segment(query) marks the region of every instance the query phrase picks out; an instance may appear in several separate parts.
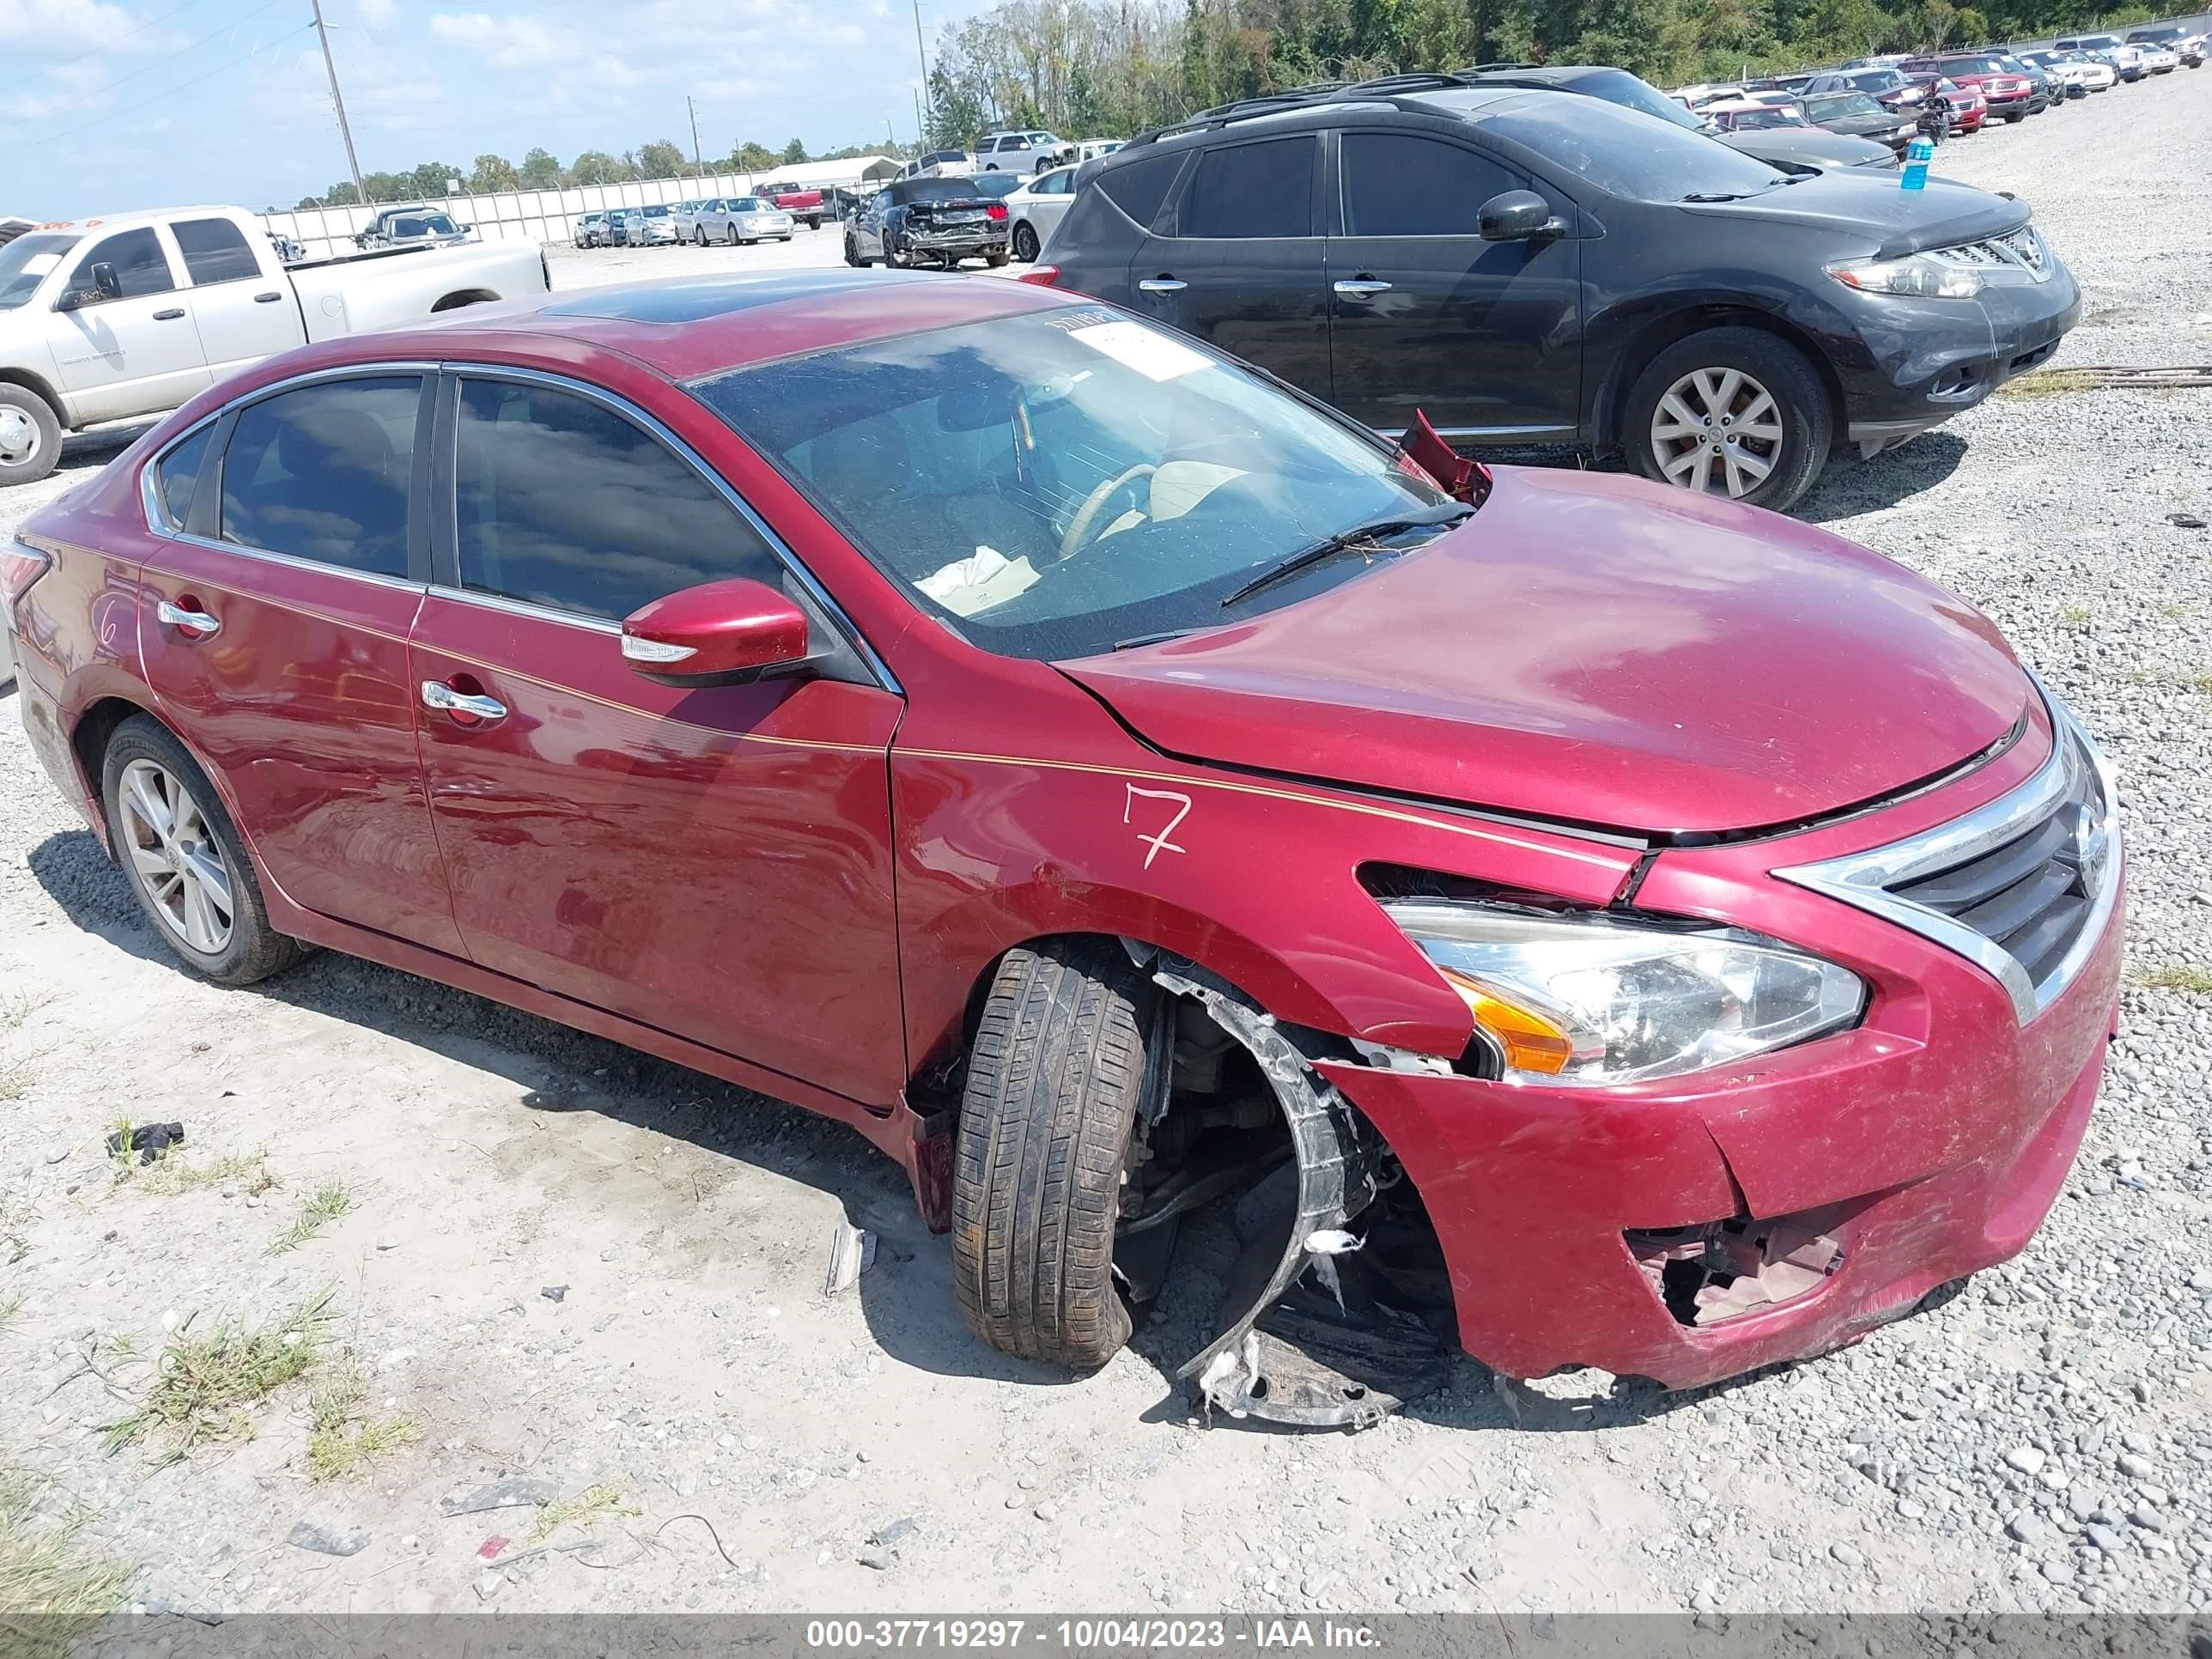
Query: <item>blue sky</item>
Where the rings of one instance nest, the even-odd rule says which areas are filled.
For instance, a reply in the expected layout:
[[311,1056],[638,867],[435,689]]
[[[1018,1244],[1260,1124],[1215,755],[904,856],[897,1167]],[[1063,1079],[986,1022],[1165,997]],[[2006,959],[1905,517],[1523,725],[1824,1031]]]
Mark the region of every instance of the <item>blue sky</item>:
[[[705,153],[726,155],[742,137],[780,147],[795,136],[813,149],[883,141],[887,117],[902,141],[913,142],[917,70],[910,0],[349,0],[324,1],[362,171],[399,170],[434,160],[466,165],[488,149],[514,159],[540,144],[567,161],[586,148],[620,152],[665,137],[690,149],[684,95],[695,98]],[[201,201],[287,206],[348,173],[307,0],[0,0],[0,212],[47,219]],[[923,0],[923,26],[933,43],[941,22],[981,8],[987,0]]]

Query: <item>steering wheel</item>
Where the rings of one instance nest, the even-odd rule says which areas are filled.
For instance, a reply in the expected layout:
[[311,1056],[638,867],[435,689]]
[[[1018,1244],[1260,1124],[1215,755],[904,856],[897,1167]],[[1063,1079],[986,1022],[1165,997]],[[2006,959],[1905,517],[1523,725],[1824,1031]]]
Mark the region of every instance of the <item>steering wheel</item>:
[[1097,486],[1085,500],[1061,539],[1057,557],[1062,561],[1070,557],[1086,544],[1097,520],[1108,502],[1121,490],[1133,482],[1150,477],[1158,470],[1152,464],[1138,464]]

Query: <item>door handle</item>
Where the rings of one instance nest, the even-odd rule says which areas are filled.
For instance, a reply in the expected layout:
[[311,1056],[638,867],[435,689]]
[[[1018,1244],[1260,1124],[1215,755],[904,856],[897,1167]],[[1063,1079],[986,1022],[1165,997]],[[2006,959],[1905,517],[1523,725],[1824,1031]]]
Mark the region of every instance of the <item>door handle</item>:
[[220,619],[205,612],[185,608],[164,599],[156,605],[157,620],[163,624],[184,630],[196,637],[212,636],[221,630]]
[[273,303],[282,300],[283,295],[281,291],[272,290],[258,294],[253,296],[256,303]]
[[1334,291],[1340,295],[1364,297],[1390,290],[1393,285],[1388,282],[1365,278],[1338,281],[1333,283]]
[[1137,286],[1140,291],[1150,294],[1170,294],[1182,291],[1188,285],[1185,282],[1168,276],[1140,280]]
[[481,721],[495,721],[505,717],[508,712],[506,706],[492,697],[460,692],[443,683],[426,680],[421,686],[422,702],[425,707],[468,717]]
[[186,314],[183,307],[173,307],[155,312],[152,315],[154,320],[171,320],[181,319]]

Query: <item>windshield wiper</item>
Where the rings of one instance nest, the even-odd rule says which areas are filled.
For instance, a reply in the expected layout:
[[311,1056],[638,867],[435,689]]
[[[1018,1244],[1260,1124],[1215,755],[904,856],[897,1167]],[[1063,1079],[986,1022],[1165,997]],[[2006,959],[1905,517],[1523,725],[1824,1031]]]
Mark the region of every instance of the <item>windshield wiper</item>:
[[1390,551],[1379,546],[1380,541],[1419,529],[1443,529],[1472,515],[1474,507],[1459,505],[1447,512],[1426,516],[1392,517],[1360,525],[1311,544],[1250,579],[1221,600],[1221,608],[1228,608],[1279,581],[1346,552]]

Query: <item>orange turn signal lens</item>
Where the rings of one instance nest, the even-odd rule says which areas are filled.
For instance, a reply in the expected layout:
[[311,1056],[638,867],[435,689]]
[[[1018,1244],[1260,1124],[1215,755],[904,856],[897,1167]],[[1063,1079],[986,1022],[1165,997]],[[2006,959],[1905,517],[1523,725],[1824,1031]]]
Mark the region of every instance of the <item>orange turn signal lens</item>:
[[1476,1023],[1502,1049],[1505,1066],[1514,1071],[1554,1076],[1563,1072],[1575,1050],[1571,1035],[1539,1014],[1498,999],[1484,987],[1445,968],[1443,975],[1468,1006]]

